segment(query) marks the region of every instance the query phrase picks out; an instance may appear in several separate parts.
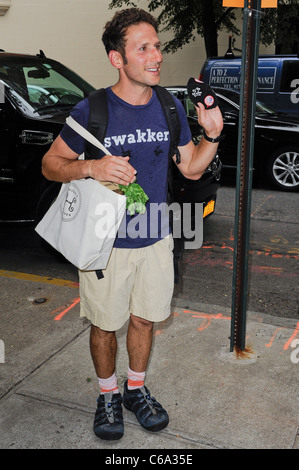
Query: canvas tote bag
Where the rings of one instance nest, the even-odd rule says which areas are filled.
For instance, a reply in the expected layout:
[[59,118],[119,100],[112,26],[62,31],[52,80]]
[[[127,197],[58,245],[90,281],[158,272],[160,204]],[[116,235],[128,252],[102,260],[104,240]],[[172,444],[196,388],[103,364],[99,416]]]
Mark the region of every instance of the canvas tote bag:
[[[117,189],[118,185],[111,183],[101,183],[90,178],[63,183],[56,199],[35,229],[38,234],[75,266],[81,270],[99,270],[106,269],[117,232],[124,216],[126,209],[126,196],[117,193],[112,189]],[[110,154],[97,139],[71,117],[68,117],[66,121],[69,126],[107,154]],[[78,158],[84,158],[84,154]]]

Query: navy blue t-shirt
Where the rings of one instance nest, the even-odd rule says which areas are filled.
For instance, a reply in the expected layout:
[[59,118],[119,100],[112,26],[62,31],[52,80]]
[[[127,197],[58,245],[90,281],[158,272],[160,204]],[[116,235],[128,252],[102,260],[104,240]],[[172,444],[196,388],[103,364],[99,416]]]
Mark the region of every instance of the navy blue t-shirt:
[[[163,238],[169,234],[168,215],[163,218],[162,214],[166,204],[167,195],[169,136],[169,132],[165,116],[158,98],[154,90],[151,98],[147,104],[134,106],[124,101],[114,94],[111,88],[107,88],[108,108],[108,125],[106,135],[103,144],[112,155],[119,156],[129,155],[131,164],[137,172],[137,182],[143,189],[150,199],[146,205],[146,214],[131,216],[127,214],[118,232],[114,246],[118,248],[137,248],[150,245]],[[85,143],[83,138],[65,124],[60,136],[75,153],[83,154]],[[75,106],[71,113],[72,117],[84,127],[88,128],[89,106],[88,99],[84,99]],[[189,143],[191,139],[191,134],[184,108],[180,101],[176,100],[181,123],[181,132],[179,145],[183,146]]]

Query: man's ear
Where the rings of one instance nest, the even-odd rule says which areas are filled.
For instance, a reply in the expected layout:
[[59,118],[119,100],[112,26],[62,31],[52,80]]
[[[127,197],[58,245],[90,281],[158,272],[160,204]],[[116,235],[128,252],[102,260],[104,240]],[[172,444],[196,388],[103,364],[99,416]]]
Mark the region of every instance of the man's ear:
[[111,50],[108,56],[111,63],[115,68],[120,69],[123,65],[123,59],[120,53],[114,50]]

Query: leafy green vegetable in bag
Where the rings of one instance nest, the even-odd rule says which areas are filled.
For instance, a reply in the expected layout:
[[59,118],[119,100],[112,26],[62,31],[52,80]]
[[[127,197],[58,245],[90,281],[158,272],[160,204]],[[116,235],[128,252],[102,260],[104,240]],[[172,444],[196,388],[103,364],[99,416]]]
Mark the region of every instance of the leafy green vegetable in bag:
[[126,203],[126,207],[128,210],[130,215],[133,216],[137,212],[141,214],[145,213],[146,210],[145,205],[149,198],[139,184],[135,183],[131,183],[127,186],[119,184],[119,189],[123,192],[127,199]]

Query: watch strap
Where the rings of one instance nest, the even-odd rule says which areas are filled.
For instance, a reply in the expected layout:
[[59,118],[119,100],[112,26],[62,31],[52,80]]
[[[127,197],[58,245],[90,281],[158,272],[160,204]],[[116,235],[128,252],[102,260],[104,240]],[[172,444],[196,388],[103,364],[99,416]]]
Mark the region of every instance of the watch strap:
[[212,138],[208,137],[205,131],[203,131],[203,137],[209,142],[213,143],[217,143],[221,141],[225,138],[225,135],[219,135],[218,137],[214,138]]

